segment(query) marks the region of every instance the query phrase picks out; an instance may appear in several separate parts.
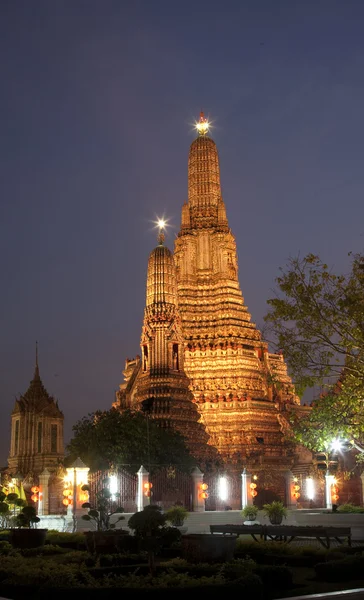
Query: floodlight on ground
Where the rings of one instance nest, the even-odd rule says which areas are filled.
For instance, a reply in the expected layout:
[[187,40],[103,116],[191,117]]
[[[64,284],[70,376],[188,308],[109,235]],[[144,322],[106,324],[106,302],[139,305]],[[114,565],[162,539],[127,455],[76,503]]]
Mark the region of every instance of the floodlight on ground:
[[219,491],[219,497],[222,501],[226,501],[228,498],[228,485],[227,478],[222,476],[219,479],[218,487]]
[[313,500],[315,495],[315,490],[314,481],[312,477],[308,477],[306,480],[306,493],[307,497],[309,500]]
[[109,479],[109,488],[110,492],[112,495],[112,500],[115,500],[115,494],[116,494],[118,489],[117,484],[117,476],[115,475],[111,475]]

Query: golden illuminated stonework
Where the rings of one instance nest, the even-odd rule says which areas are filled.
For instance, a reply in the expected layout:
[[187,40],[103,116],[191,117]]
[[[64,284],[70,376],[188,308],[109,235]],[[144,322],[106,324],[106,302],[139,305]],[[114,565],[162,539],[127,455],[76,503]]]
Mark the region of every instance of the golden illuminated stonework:
[[120,386],[115,406],[122,410],[128,408],[141,409],[163,427],[172,427],[184,436],[193,455],[201,459],[212,453],[207,445],[208,437],[204,427],[199,421],[200,416],[189,387],[190,382],[184,371],[184,343],[181,330],[181,321],[177,305],[177,292],[174,260],[171,252],[164,244],[164,234],[162,230],[166,223],[160,222],[159,244],[150,255],[148,263],[146,295],[146,303],[141,340],[142,356],[127,363],[125,373],[125,383]]
[[283,437],[289,427],[286,415],[288,410],[299,405],[283,356],[270,353],[244,302],[238,279],[238,265],[235,239],[230,229],[221,193],[219,158],[215,143],[209,136],[209,123],[202,112],[196,126],[198,136],[191,145],[188,162],[188,202],[183,205],[181,227],[175,243],[174,257],[164,245],[163,229],[165,222],[159,222],[161,232],[159,245],[150,255],[148,266],[146,304],[141,342],[141,356],[127,362],[122,383],[114,405],[122,410],[131,407],[144,408],[163,425],[169,425],[181,431],[195,448],[205,440],[220,453],[226,466],[286,470],[293,465],[296,449]]
[[206,133],[200,134],[191,144],[188,163],[188,202],[183,205],[181,227],[175,246],[178,304],[182,322],[185,357],[185,368],[203,422],[210,436],[210,440],[227,462],[233,463],[242,459],[246,465],[258,456],[260,461],[276,460],[284,468],[289,467],[291,447],[283,441],[282,423],[286,421],[282,413],[288,404],[299,404],[283,358],[280,354],[271,354],[251,318],[243,298],[238,279],[238,265],[235,239],[229,227],[221,193],[219,159],[215,143]]

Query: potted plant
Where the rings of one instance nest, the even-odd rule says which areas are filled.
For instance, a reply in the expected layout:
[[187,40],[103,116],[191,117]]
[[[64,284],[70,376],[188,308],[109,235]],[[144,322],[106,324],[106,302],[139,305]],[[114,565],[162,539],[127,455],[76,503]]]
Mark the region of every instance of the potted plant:
[[252,523],[256,522],[256,518],[259,510],[257,506],[253,505],[247,505],[242,509],[241,513],[247,522]]
[[47,529],[37,529],[36,524],[40,522],[40,518],[36,514],[36,509],[32,506],[27,506],[29,505],[23,507],[19,513],[13,518],[13,523],[15,524],[15,528],[10,528],[10,541],[14,547],[23,548],[29,548],[40,547],[44,545],[46,537]]
[[183,533],[187,532],[187,527],[183,527],[185,521],[188,515],[187,509],[182,505],[175,504],[175,505],[169,508],[165,513],[166,521],[173,526],[178,528]]
[[263,510],[266,516],[268,516],[270,523],[274,525],[278,525],[282,523],[283,518],[287,518],[287,510],[281,501],[273,501],[269,504],[263,504]]
[[[95,526],[93,530],[85,532],[87,549],[91,552],[98,552],[103,551],[110,552],[114,550],[118,550],[118,540],[121,534],[128,533],[120,528],[116,530],[116,524],[125,519],[125,517],[119,514],[124,512],[124,508],[118,505],[116,501],[121,495],[117,493],[113,495],[108,488],[109,478],[105,478],[102,482],[102,487],[96,494],[94,507],[88,502],[82,504],[82,508],[88,509],[88,513],[82,516],[83,520],[91,522]],[[89,485],[83,485],[82,491],[90,491]],[[118,515],[116,519],[111,523],[111,519],[114,515]]]

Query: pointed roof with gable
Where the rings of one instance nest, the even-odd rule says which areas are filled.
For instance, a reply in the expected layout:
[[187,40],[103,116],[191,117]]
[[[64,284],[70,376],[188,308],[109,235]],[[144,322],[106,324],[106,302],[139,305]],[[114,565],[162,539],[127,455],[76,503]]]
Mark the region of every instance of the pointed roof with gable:
[[48,416],[59,417],[63,417],[63,412],[58,408],[58,403],[48,392],[44,386],[40,376],[38,360],[38,347],[36,342],[36,358],[34,374],[27,391],[16,400],[14,409],[12,414],[19,413],[23,413],[29,411],[46,414]]

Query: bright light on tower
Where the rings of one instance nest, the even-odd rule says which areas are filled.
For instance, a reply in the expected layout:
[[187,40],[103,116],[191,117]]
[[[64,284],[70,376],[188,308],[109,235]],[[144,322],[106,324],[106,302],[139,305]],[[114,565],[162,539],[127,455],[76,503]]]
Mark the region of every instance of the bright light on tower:
[[222,501],[226,501],[228,498],[228,483],[226,477],[220,477],[218,485],[219,492],[219,496]]
[[159,219],[158,222],[158,226],[160,230],[165,229],[166,225],[166,221],[163,219]]

